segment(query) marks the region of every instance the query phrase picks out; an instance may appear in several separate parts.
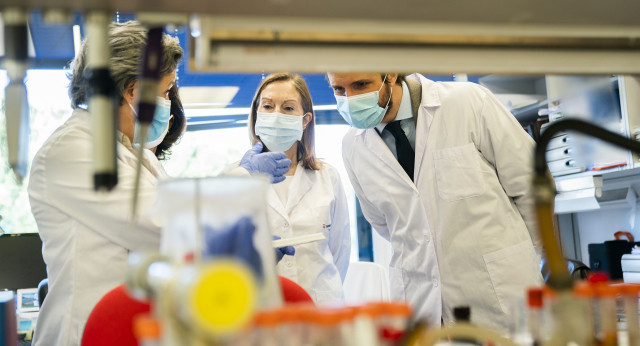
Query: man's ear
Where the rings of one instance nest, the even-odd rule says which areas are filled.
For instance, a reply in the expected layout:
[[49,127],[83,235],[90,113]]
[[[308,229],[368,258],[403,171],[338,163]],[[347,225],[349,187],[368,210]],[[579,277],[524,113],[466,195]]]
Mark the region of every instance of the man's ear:
[[388,73],[387,75],[386,82],[392,85],[396,83],[398,76],[398,74],[396,73]]

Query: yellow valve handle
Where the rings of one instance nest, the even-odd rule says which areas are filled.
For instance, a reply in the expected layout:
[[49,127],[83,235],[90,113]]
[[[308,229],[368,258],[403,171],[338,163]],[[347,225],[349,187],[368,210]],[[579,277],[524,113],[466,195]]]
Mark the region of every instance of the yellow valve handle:
[[206,265],[201,269],[199,277],[191,288],[189,298],[193,321],[201,328],[208,333],[219,335],[229,334],[237,331],[248,323],[255,310],[257,291],[257,286],[252,272],[245,266],[240,263],[229,260],[219,260]]

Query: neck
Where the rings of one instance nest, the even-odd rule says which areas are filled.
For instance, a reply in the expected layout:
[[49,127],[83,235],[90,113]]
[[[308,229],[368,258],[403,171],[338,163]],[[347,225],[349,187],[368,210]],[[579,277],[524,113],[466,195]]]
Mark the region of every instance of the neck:
[[290,176],[294,175],[298,164],[297,155],[297,150],[298,142],[296,142],[293,146],[286,151],[285,152],[287,158],[291,160],[291,163],[289,167],[289,171],[284,175],[286,176]]
[[118,115],[119,119],[118,126],[119,131],[129,138],[132,144],[133,140],[135,125],[135,117],[132,112],[130,108],[126,102],[123,102],[118,108]]
[[391,86],[392,90],[392,94],[391,97],[392,105],[387,112],[384,117],[381,121],[381,123],[388,123],[395,120],[399,109],[403,94],[403,90],[402,86],[395,83]]

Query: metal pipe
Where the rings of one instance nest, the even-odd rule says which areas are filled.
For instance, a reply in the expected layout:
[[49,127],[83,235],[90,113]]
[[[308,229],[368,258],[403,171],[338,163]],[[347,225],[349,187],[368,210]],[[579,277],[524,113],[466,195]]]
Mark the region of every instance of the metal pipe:
[[3,9],[2,16],[4,24],[5,60],[4,65],[7,71],[10,81],[5,90],[5,105],[8,157],[9,164],[19,183],[26,176],[28,167],[29,125],[29,108],[26,88],[24,81],[28,65],[28,39],[27,12],[20,8],[10,7]]
[[118,118],[116,112],[115,86],[109,71],[109,59],[111,52],[108,43],[108,30],[110,19],[108,12],[98,11],[88,12],[86,19],[88,47],[87,56],[87,76],[89,84],[90,94],[88,106],[92,119],[93,137],[93,156],[94,186],[95,190],[111,190],[116,186],[118,181],[116,151],[116,134]]
[[139,93],[140,97],[138,105],[137,121],[139,125],[137,134],[138,142],[137,164],[134,187],[132,206],[132,218],[135,219],[137,210],[141,165],[143,157],[144,144],[148,135],[149,127],[153,121],[156,104],[156,98],[158,94],[158,84],[161,77],[161,62],[163,51],[162,41],[163,33],[163,27],[151,27],[148,32],[147,41],[142,62],[141,75],[139,81]]

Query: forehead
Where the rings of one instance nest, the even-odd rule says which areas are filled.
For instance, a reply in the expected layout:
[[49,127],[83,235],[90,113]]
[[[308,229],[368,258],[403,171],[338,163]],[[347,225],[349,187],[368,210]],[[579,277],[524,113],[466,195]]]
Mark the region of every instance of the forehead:
[[172,83],[175,82],[176,76],[176,71],[173,71],[173,72],[163,75],[160,81],[161,84],[167,85]]
[[290,100],[294,100],[300,102],[301,98],[297,90],[294,85],[292,81],[278,81],[269,84],[264,87],[260,95],[261,98],[268,98],[277,101]]
[[381,75],[378,73],[327,73],[328,79],[331,85],[336,86],[345,86],[358,81],[367,80],[375,81],[379,79],[381,80]]

